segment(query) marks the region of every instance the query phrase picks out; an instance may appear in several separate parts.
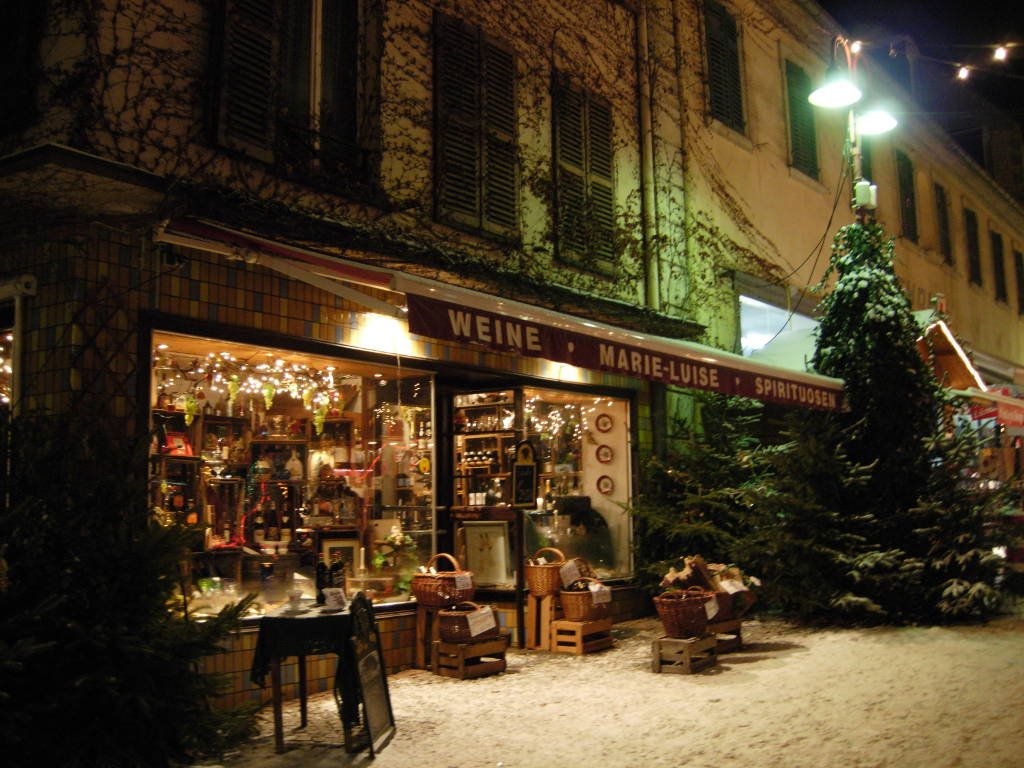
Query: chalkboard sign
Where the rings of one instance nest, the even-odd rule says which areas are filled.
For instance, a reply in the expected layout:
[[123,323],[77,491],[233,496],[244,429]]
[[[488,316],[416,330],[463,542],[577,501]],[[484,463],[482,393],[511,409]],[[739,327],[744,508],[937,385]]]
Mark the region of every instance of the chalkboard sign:
[[361,591],[353,598],[350,608],[353,628],[351,641],[353,645],[359,689],[359,696],[362,707],[362,718],[368,737],[371,756],[383,749],[395,734],[395,727],[379,635],[373,616],[372,605]]
[[512,467],[512,491],[513,507],[521,508],[534,507],[536,503],[538,485],[537,470],[537,465],[532,444],[527,441],[522,441],[517,445],[515,462]]

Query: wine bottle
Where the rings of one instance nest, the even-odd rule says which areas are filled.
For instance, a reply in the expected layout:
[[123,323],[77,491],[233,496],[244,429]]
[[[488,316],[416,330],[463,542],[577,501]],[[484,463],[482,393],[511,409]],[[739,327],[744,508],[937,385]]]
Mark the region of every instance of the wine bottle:
[[323,555],[318,553],[315,578],[316,596],[316,603],[322,606],[325,602],[325,597],[323,593],[323,588],[327,586],[328,570],[324,562]]

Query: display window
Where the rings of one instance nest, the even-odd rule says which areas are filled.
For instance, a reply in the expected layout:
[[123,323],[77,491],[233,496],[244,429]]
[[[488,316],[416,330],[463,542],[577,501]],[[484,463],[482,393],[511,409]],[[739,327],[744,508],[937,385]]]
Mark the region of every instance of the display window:
[[256,593],[258,611],[287,602],[303,606],[321,597],[324,587],[341,587],[348,596],[361,590],[377,601],[407,600],[412,573],[434,552],[434,466],[433,380],[429,374],[397,365],[382,365],[168,333],[153,334],[151,479],[150,502],[156,519],[193,525],[203,533],[203,547],[191,557],[193,612],[213,611],[239,594]]
[[13,368],[12,364],[13,328],[0,326],[0,410],[5,411],[11,408]]
[[[453,406],[454,459],[453,516],[457,522],[456,551],[482,587],[511,588],[520,556],[511,545],[517,538],[508,526],[521,523],[526,554],[542,547],[555,547],[567,557],[583,556],[601,579],[630,576],[630,518],[626,509],[631,490],[629,400],[542,388],[524,387],[455,395]],[[520,513],[510,517],[508,509]]]

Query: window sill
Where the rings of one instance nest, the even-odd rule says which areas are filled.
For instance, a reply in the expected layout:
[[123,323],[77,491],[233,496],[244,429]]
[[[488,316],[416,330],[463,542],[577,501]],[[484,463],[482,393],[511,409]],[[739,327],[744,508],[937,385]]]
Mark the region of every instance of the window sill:
[[736,146],[749,152],[753,151],[754,145],[750,138],[743,132],[729,126],[714,117],[710,117],[710,125],[713,132]]

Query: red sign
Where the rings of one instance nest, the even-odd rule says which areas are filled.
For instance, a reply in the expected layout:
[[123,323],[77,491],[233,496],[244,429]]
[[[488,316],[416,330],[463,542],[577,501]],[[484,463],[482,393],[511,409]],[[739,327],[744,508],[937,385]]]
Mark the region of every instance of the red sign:
[[781,404],[824,410],[839,410],[842,406],[841,387],[805,382],[787,377],[784,371],[754,371],[736,368],[706,359],[697,352],[681,347],[677,353],[609,340],[571,330],[468,307],[409,293],[407,297],[409,331],[416,334],[442,340],[477,344],[530,357],[538,357],[587,369],[604,371],[672,385],[738,395]]

